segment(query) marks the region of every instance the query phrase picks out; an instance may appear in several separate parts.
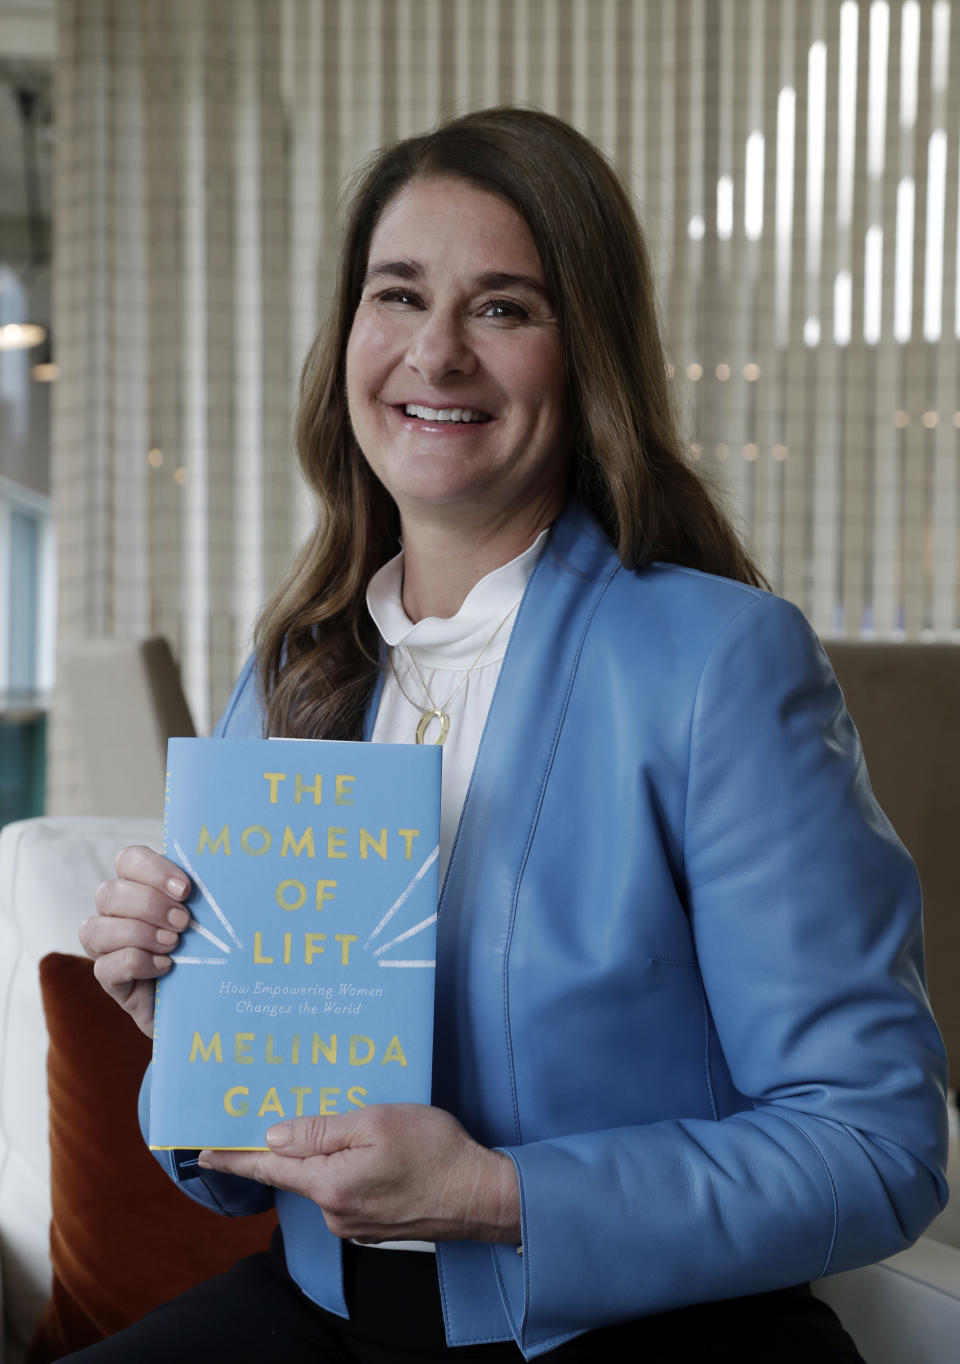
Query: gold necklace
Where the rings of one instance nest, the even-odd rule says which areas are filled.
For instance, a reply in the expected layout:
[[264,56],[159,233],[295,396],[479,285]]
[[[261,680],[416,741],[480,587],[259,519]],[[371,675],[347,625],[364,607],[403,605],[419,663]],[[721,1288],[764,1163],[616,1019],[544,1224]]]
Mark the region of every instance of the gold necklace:
[[450,731],[450,720],[447,708],[463,687],[500,630],[519,605],[519,598],[498,624],[451,693],[440,706],[435,701],[422,675],[412,651],[407,647],[401,646],[410,662],[429,704],[427,709],[408,695],[402,683],[394,662],[392,649],[389,656],[390,666],[399,689],[404,698],[420,715],[415,734],[415,743],[423,745],[428,727],[434,718],[440,721],[440,733],[434,744],[443,745]]

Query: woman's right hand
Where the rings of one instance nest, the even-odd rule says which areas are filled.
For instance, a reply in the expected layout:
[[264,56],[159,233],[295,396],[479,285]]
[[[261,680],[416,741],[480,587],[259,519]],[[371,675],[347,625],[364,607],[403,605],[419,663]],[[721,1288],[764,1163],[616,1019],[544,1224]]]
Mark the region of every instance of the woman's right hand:
[[131,1015],[142,1032],[152,1037],[154,1005],[154,980],[171,968],[170,956],[191,916],[182,903],[192,890],[188,878],[176,864],[145,846],[133,846],[123,849],[115,859],[116,878],[103,882],[95,892],[96,914],[85,920],[79,928],[79,939],[86,953],[95,960],[94,971],[101,986]]

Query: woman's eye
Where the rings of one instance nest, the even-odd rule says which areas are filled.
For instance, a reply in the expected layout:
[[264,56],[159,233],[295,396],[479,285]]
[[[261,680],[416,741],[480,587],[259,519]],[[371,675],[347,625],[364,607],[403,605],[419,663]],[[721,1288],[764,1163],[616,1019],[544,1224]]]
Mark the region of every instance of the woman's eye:
[[508,300],[492,300],[484,305],[482,311],[483,316],[501,320],[523,320],[529,317],[528,310],[518,303]]
[[418,295],[406,288],[395,287],[384,291],[378,295],[378,301],[382,302],[407,306],[420,306],[420,300]]

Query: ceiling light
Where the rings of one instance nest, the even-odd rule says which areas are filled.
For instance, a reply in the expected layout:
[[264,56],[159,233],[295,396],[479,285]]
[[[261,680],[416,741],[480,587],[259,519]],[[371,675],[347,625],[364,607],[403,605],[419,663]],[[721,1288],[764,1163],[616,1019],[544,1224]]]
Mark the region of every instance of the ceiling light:
[[28,323],[9,323],[0,327],[0,350],[7,351],[30,349],[41,344],[46,338],[46,330],[38,324]]

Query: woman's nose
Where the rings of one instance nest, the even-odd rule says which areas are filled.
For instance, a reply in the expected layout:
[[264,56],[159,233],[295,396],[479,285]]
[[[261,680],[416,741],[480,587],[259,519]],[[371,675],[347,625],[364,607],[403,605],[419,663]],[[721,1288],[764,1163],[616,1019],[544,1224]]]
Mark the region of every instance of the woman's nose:
[[428,383],[435,383],[452,374],[470,374],[475,370],[477,361],[466,334],[466,325],[462,320],[447,313],[436,311],[424,312],[407,349],[406,363]]

